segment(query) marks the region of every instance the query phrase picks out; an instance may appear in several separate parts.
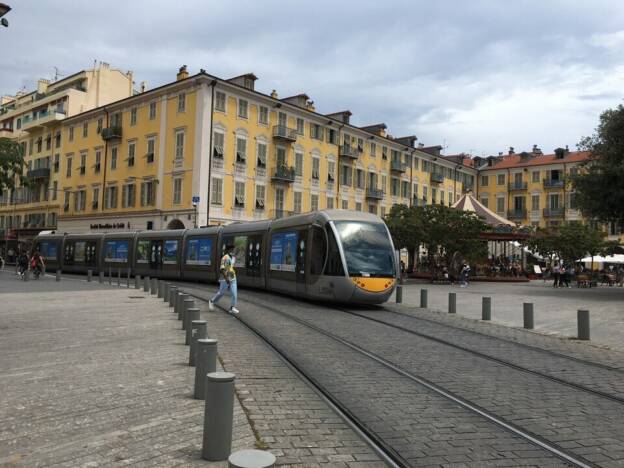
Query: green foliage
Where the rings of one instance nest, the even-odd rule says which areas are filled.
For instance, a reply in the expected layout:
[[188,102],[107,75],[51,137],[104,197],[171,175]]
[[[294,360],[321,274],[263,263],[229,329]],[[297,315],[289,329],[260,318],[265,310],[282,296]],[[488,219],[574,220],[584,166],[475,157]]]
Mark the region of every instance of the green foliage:
[[570,264],[588,255],[592,256],[602,254],[609,244],[605,242],[605,238],[606,234],[602,231],[594,229],[588,225],[575,222],[571,222],[563,225],[556,229],[547,230],[545,229],[538,229],[525,243],[532,251],[537,252],[541,255],[550,259],[557,258],[562,259],[565,263]]
[[20,185],[24,186],[28,185],[29,181],[24,174],[24,160],[21,148],[19,144],[7,138],[0,138],[0,191],[8,189],[12,189]]
[[620,105],[615,109],[608,109],[600,115],[600,122],[593,136],[583,138],[578,146],[580,150],[586,150],[591,152],[591,160],[584,165],[584,170],[572,178],[572,185],[576,193],[577,204],[585,216],[604,222],[618,222],[624,226],[624,170],[624,107]]

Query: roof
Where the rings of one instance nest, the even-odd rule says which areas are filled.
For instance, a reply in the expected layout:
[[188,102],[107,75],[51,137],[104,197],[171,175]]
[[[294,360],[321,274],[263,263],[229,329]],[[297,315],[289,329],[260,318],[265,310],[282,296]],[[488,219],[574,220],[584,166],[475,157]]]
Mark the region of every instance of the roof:
[[[536,155],[532,153],[527,153],[530,155],[529,158],[524,157],[520,154],[507,155],[496,158],[492,166],[482,167],[481,170],[497,170],[501,169],[525,167],[567,163],[576,163],[589,160],[590,156],[590,152],[588,151],[567,152],[562,159],[557,159],[555,154]],[[499,158],[499,163],[495,161]]]
[[473,168],[474,166],[474,160],[468,155],[464,153],[458,153],[460,154],[446,155],[442,155],[441,157],[452,162]]
[[464,194],[452,207],[461,210],[475,212],[478,216],[483,218],[487,224],[493,227],[504,225],[516,227],[516,224],[497,214],[490,210],[478,201],[475,197],[470,194]]

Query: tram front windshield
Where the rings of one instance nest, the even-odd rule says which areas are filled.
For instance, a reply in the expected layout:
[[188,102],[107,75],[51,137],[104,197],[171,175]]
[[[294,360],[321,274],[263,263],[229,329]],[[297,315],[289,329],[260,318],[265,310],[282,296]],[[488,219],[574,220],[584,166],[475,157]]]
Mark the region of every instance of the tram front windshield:
[[394,256],[388,234],[384,224],[350,221],[337,221],[335,223],[343,248],[347,265],[349,276],[370,277],[395,277]]

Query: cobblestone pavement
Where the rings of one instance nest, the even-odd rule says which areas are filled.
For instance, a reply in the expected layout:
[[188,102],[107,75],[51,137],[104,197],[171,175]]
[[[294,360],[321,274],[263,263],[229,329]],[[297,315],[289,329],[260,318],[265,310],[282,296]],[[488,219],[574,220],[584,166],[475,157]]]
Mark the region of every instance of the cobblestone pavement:
[[525,283],[498,283],[480,282],[470,283],[465,289],[455,285],[446,285],[419,283],[411,283],[404,286],[403,301],[405,305],[418,306],[420,302],[420,289],[427,288],[429,297],[429,308],[436,310],[446,311],[448,307],[448,292],[457,292],[457,314],[474,319],[481,319],[481,297],[486,296],[492,297],[492,320],[496,323],[522,328],[522,302],[534,302],[535,316],[535,329],[542,333],[565,337],[573,337],[577,335],[577,309],[589,309],[591,318],[591,340],[593,344],[604,346],[624,352],[624,288],[616,287],[578,288],[552,288],[552,282],[545,283],[541,280]]
[[[620,403],[526,373],[426,339],[333,310],[280,297],[279,308],[344,338],[389,360],[401,368],[419,375],[509,421],[556,444],[579,457],[602,466],[622,466],[624,462],[624,405]],[[260,293],[252,293],[254,305],[276,305],[275,297],[265,297]],[[401,397],[396,387],[388,393],[394,395],[396,407],[401,407],[396,399]],[[292,325],[285,329],[279,328],[280,335],[287,335],[290,329],[296,329],[299,325]],[[473,425],[475,433],[480,434],[484,430]]]
[[[0,466],[50,466],[85,467],[108,466],[226,466],[227,462],[209,463],[200,459],[204,403],[191,397],[195,370],[188,366],[188,352],[178,321],[163,302],[142,292],[66,279],[59,283],[47,277],[43,280],[24,282],[5,272],[0,277]],[[241,406],[236,402],[233,450],[253,448],[256,440]]]

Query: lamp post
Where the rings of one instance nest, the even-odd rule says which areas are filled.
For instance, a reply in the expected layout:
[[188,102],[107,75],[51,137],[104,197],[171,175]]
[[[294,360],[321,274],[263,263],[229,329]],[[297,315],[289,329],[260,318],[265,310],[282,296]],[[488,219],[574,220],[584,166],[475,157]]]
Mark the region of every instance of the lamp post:
[[7,27],[8,27],[9,23],[3,16],[8,13],[11,9],[12,8],[8,5],[3,3],[0,3],[0,25]]

